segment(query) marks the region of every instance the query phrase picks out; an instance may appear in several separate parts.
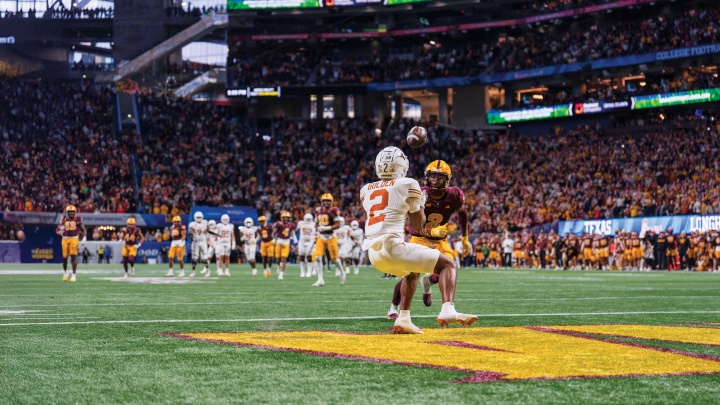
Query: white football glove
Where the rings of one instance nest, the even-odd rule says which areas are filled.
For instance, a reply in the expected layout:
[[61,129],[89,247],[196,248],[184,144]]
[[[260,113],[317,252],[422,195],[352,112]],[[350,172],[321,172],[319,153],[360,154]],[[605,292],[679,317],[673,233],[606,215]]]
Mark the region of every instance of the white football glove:
[[319,226],[318,229],[319,232],[324,232],[329,231],[333,228],[330,226]]

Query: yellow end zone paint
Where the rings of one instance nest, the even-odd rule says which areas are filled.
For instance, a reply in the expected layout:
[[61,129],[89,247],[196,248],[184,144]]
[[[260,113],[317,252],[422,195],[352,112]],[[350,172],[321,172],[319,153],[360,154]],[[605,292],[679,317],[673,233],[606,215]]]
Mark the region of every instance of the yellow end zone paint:
[[551,327],[554,329],[572,331],[585,333],[609,335],[615,336],[687,343],[692,344],[720,345],[720,334],[717,329],[711,328],[650,325],[588,325],[586,326],[569,326]]
[[707,329],[666,327],[664,332],[654,326],[549,326],[542,330],[520,327],[501,327],[425,329],[425,335],[351,334],[326,331],[279,332],[203,333],[177,334],[172,336],[258,347],[275,350],[293,351],[362,360],[386,362],[481,373],[490,373],[494,375],[481,381],[506,380],[578,378],[587,377],[613,377],[639,375],[673,375],[703,373],[720,373],[720,361],[714,358],[697,358],[688,353],[658,351],[651,348],[630,346],[616,343],[554,333],[548,329],[577,332],[606,333],[614,328],[627,328],[636,335],[657,336],[666,333],[676,336],[688,336],[688,330],[701,333]]

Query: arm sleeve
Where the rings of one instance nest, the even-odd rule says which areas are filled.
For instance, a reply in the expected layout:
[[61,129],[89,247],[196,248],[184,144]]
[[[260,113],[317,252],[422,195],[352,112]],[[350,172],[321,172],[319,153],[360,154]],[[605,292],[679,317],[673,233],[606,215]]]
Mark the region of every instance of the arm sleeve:
[[411,182],[408,183],[408,191],[406,201],[409,207],[409,213],[416,213],[422,209],[422,205],[420,205],[420,197],[422,193],[419,183],[415,180],[411,178]]

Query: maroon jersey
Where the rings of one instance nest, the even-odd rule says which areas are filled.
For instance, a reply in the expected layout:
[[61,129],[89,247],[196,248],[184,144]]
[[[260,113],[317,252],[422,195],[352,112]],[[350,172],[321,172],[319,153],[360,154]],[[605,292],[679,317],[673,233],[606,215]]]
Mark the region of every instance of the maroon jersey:
[[264,225],[266,226],[258,227],[258,231],[260,235],[262,242],[271,242],[273,239],[273,226],[271,225]]
[[[425,205],[424,212],[426,216],[426,228],[432,228],[447,224],[455,212],[463,208],[464,202],[464,193],[460,188],[452,186],[447,188],[445,194],[442,199],[436,200],[430,196],[430,187],[424,186],[420,188],[427,193],[428,197]],[[436,238],[423,235],[419,232],[411,228],[411,235],[425,238],[433,240],[442,240],[445,238]]]
[[291,222],[285,223],[281,221],[277,221],[279,222],[275,222],[274,226],[276,233],[277,238],[282,239],[289,239],[293,230],[295,229],[296,225]]
[[173,241],[179,240],[183,240],[182,231],[186,231],[186,226],[181,224],[177,225],[173,224],[171,228],[171,236]]
[[136,227],[131,230],[129,228],[127,232],[124,236],[125,245],[128,246],[135,246],[139,239],[140,239],[141,233],[140,229]]
[[[321,206],[315,208],[315,214],[317,221],[320,226],[333,226],[335,222],[335,217],[339,216],[339,210],[337,207],[333,207],[327,208]],[[332,238],[334,230],[330,230],[319,233],[327,238]]]
[[63,237],[78,237],[80,233],[82,224],[82,220],[79,216],[75,215],[76,216],[72,219],[64,215],[61,221],[60,226],[64,227]]

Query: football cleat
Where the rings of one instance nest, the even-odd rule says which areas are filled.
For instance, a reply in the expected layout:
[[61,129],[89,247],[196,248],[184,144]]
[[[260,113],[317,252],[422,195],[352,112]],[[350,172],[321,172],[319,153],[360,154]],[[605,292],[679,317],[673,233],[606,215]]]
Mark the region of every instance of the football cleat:
[[272,277],[272,273],[273,272],[269,271],[268,270],[267,277]]
[[422,287],[423,293],[422,297],[424,305],[428,307],[432,306],[432,295],[431,290],[430,275],[425,275],[420,278],[420,283]]
[[440,314],[437,319],[438,324],[443,327],[446,327],[451,324],[459,324],[465,326],[470,326],[478,321],[478,316],[474,315],[464,314],[455,312],[454,314]]
[[397,318],[393,327],[393,333],[400,334],[423,334],[424,332],[419,328],[413,324],[409,318],[403,319]]
[[312,284],[313,287],[317,287],[324,286],[325,284],[324,282],[318,281],[316,283]]
[[128,273],[125,273],[123,277],[123,279],[127,280],[128,279],[129,279]]
[[209,278],[211,276],[211,272],[210,271],[206,271],[204,274],[204,275],[205,278]]
[[252,277],[257,276],[257,269],[253,269],[251,275],[254,276]]
[[218,277],[219,276],[223,276],[223,271],[220,269],[218,269],[216,273]]
[[69,276],[65,275],[62,277],[62,281],[68,281],[68,277]]
[[339,269],[336,269],[335,274],[335,276],[340,276],[341,272]]
[[343,271],[341,271],[340,280],[340,286],[344,286],[346,279],[346,273]]
[[392,304],[391,304],[390,308],[388,311],[387,315],[387,319],[394,320],[398,318],[398,313],[399,315],[398,308],[398,307]]
[[176,277],[181,278],[185,277],[185,273],[184,270],[181,270],[178,275],[178,276]]
[[209,272],[207,268],[203,268],[200,273],[202,275],[204,275]]
[[173,269],[169,270],[167,274],[166,273],[165,277],[171,277],[175,276],[173,274],[173,270],[171,270]]
[[194,278],[196,275],[195,271],[191,271],[191,274],[190,272],[189,277]]
[[226,269],[224,275],[226,276],[230,276],[230,274],[229,269]]
[[70,280],[68,281],[72,282],[76,282],[76,275],[73,273],[71,276]]
[[278,280],[283,280],[284,273],[282,272],[278,272]]

